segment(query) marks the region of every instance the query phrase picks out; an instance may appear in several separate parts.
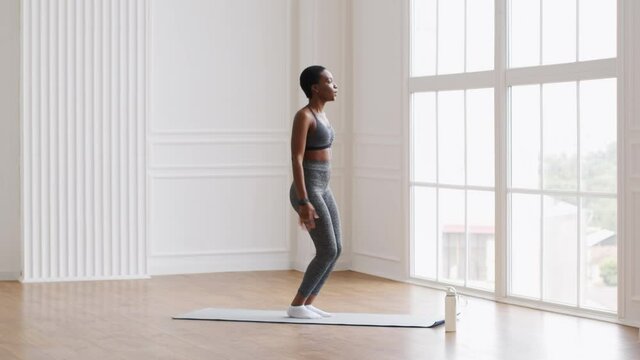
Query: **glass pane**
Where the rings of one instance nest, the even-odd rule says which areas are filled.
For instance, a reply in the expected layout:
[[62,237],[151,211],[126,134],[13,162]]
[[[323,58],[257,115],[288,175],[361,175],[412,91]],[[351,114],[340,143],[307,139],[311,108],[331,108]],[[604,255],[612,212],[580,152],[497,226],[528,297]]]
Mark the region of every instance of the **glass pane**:
[[478,89],[476,90],[468,90],[466,96],[467,148],[467,181],[469,185],[486,186],[494,186],[494,114],[493,110],[494,106],[493,89]]
[[494,192],[480,191],[468,191],[467,199],[468,209],[468,241],[469,269],[468,274],[469,286],[493,291],[495,278],[495,223],[494,218],[495,208],[494,204],[495,200]]
[[560,197],[544,196],[544,221],[543,226],[544,230],[543,251],[543,300],[577,306],[577,223],[578,219],[577,212],[577,197]]
[[466,72],[490,70],[494,69],[494,0],[474,0],[466,2],[467,9],[466,10],[467,17],[466,34],[467,47],[466,52]]
[[582,287],[581,302],[584,307],[615,312],[617,308],[617,220],[616,199],[600,198],[583,198],[582,203],[581,223],[582,269]]
[[438,203],[439,215],[440,259],[440,280],[458,283],[463,283],[465,275],[465,255],[466,251],[465,242],[465,209],[464,190],[439,189],[439,199]]
[[435,280],[436,278],[437,251],[436,206],[436,191],[434,188],[422,187],[413,187],[414,198],[413,203],[414,208],[413,217],[414,243],[414,270],[416,276],[424,277]]
[[542,9],[542,63],[546,64],[567,63],[576,61],[576,48],[577,44],[576,33],[576,0],[543,0]]
[[436,71],[436,28],[437,24],[436,19],[436,4],[437,0],[413,0],[413,8],[412,17],[413,15],[411,42],[411,77],[435,75]]
[[540,65],[540,0],[511,0],[511,15],[509,23],[509,52],[509,67],[520,67]]
[[511,114],[511,177],[510,179],[512,187],[517,188],[540,189],[540,85],[528,85],[526,86],[515,86],[511,88],[511,104],[510,108]]
[[616,193],[617,184],[617,92],[615,79],[604,79],[600,80],[580,81],[580,126],[581,190]]
[[580,0],[579,7],[579,61],[616,57],[617,48],[616,43],[617,11],[616,0]]
[[446,184],[456,184],[460,185],[464,184],[464,151],[465,147],[464,140],[464,91],[446,91],[438,93],[438,143],[439,149],[438,153],[439,183]]
[[510,258],[511,266],[511,294],[526,297],[540,299],[540,269],[541,233],[540,223],[541,219],[540,206],[540,195],[518,194],[511,194],[511,221],[510,225],[511,241],[511,254]]
[[577,112],[576,83],[572,82],[544,84],[542,89],[543,107],[543,185],[545,189],[556,189],[575,190],[577,186]]
[[444,1],[439,1],[438,8],[438,67],[437,74],[460,73],[464,72],[465,28],[464,18],[465,14],[464,9],[464,0],[448,0]]
[[436,112],[435,93],[430,92],[428,93],[413,93],[413,176],[414,181],[429,182],[436,183]]

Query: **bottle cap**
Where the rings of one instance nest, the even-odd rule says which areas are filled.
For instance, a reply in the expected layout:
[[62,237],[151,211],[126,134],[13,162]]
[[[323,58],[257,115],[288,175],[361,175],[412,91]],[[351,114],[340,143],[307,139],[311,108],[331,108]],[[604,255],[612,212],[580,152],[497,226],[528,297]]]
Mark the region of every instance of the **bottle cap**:
[[457,294],[457,292],[455,288],[451,286],[450,286],[446,288],[446,295],[449,296],[456,296]]

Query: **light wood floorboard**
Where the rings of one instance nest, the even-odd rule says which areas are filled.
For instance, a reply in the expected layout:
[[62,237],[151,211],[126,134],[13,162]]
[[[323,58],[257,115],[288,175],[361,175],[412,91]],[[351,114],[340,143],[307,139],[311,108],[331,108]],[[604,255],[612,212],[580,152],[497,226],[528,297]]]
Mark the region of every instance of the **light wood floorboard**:
[[[636,329],[610,323],[551,313],[474,298],[470,298],[455,333],[445,333],[443,326],[430,329],[393,328],[171,320],[171,316],[206,307],[222,307],[256,309],[286,309],[302,277],[301,273],[294,271],[250,272],[157,276],[149,280],[139,280],[22,284],[15,282],[0,282],[0,360],[29,359],[275,359],[509,359],[640,359],[640,348]],[[333,273],[315,304],[319,307],[334,312],[405,313],[431,315],[443,312],[444,292],[346,271]]]

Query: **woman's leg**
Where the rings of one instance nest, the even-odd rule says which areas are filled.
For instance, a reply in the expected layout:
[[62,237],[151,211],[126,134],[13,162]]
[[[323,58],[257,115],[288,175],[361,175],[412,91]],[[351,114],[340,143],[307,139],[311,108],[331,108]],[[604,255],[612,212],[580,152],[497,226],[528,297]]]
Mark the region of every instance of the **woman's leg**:
[[[329,167],[321,165],[315,169],[305,168],[305,183],[307,187],[307,194],[319,217],[315,222],[315,228],[308,230],[316,249],[316,254],[308,266],[303,277],[303,280],[287,312],[290,317],[309,318],[332,316],[318,309],[310,305],[318,293],[311,294],[315,289],[319,290],[322,286],[317,286],[320,281],[324,282],[338,255],[341,247],[335,236],[335,226],[333,222],[335,211],[330,211],[325,201],[330,175]],[[290,190],[290,198],[292,206],[297,209],[296,200],[297,194],[293,183]],[[334,202],[331,207],[335,208]]]
[[331,273],[342,251],[342,249],[340,219],[339,212],[333,195],[330,189],[327,189],[322,196],[324,204],[326,205],[327,211],[330,217],[335,243],[335,255],[334,259],[328,267],[312,291],[305,304],[311,304],[319,293],[324,284]]
[[316,290],[320,289],[319,283],[324,281],[329,270],[333,265],[338,254],[338,247],[334,230],[331,213],[321,194],[315,193],[309,193],[309,199],[313,205],[319,218],[315,220],[315,228],[308,230],[316,249],[316,254],[309,264],[306,270],[301,284],[299,288],[299,292],[306,300]]

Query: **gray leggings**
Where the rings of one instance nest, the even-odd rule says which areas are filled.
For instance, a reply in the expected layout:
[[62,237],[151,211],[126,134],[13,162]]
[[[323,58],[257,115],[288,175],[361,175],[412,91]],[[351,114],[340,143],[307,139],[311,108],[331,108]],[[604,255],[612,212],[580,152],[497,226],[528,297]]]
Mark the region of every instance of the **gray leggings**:
[[[325,161],[313,161],[303,160],[303,166],[306,190],[310,201],[319,217],[315,222],[315,228],[308,231],[316,249],[316,254],[308,266],[298,291],[304,296],[317,295],[330,274],[342,250],[339,214],[333,195],[329,187],[330,171],[330,163]],[[290,198],[293,208],[297,211],[297,194],[294,183],[290,189]]]

